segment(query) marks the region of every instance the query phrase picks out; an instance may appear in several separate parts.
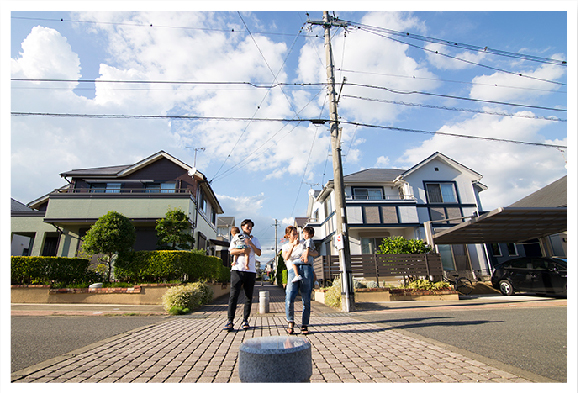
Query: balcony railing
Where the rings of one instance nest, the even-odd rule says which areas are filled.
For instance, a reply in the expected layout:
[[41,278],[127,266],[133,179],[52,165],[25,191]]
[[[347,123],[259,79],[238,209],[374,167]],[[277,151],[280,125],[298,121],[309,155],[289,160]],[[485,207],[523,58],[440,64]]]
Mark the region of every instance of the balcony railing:
[[396,195],[386,195],[381,197],[367,196],[346,196],[346,201],[368,201],[373,202],[394,201],[416,201],[415,197],[412,195],[406,195],[402,196]]
[[116,189],[97,189],[82,188],[78,189],[67,189],[59,191],[59,193],[86,194],[192,194],[192,190],[182,189],[154,189],[138,188]]

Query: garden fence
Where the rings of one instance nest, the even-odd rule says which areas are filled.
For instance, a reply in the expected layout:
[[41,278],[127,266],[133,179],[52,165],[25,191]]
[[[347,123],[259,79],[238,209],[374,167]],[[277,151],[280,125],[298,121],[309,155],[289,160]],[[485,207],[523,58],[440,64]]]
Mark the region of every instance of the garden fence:
[[[431,253],[429,254],[373,254],[351,255],[351,265],[352,275],[356,278],[374,278],[378,283],[380,278],[396,276],[435,277],[441,278],[443,275],[443,269],[440,254]],[[340,275],[340,271],[339,256],[334,255],[315,257],[314,266],[314,270],[318,280],[325,282],[328,280],[332,280]]]

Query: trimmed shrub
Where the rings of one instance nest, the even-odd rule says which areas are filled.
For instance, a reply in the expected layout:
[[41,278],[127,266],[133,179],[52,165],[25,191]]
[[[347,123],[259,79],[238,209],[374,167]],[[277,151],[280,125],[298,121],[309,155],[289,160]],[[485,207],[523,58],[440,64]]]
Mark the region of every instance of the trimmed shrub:
[[432,282],[428,280],[418,279],[412,281],[405,285],[400,287],[405,289],[422,290],[436,291],[437,290],[445,290],[450,289],[450,283],[442,281],[436,282]]
[[198,252],[175,250],[159,250],[157,251],[139,251],[123,255],[116,261],[114,273],[116,277],[129,282],[165,282],[173,280],[198,281],[226,282],[230,280],[229,271],[223,264],[221,259],[213,256],[208,256]]
[[169,288],[162,297],[162,305],[166,312],[173,314],[187,313],[184,310],[193,310],[211,301],[213,296],[213,291],[207,284],[200,282],[195,282],[184,285],[176,286]]
[[325,304],[331,307],[339,309],[341,308],[341,280],[338,278],[333,281],[332,285],[325,293]]
[[48,284],[53,281],[65,284],[76,282],[88,281],[90,275],[88,269],[89,263],[88,259],[76,258],[52,257],[35,256],[11,256],[11,281],[13,285],[24,284]]

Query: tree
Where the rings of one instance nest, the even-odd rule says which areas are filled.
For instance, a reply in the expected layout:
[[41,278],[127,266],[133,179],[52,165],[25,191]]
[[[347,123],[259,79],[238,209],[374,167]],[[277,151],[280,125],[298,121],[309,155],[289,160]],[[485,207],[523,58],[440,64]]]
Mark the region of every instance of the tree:
[[157,242],[158,249],[183,249],[188,250],[192,249],[195,242],[195,240],[192,234],[188,233],[190,226],[188,219],[188,217],[184,211],[178,208],[168,210],[164,218],[157,220],[156,230],[158,239]]
[[387,237],[389,238],[384,238],[376,254],[425,254],[430,252],[431,248],[425,244],[423,240],[419,239],[406,239],[402,237]]
[[110,281],[112,267],[112,263],[114,255],[124,253],[130,251],[133,246],[136,239],[135,228],[131,221],[126,217],[115,211],[110,211],[105,215],[100,217],[83,238],[82,250],[90,254],[104,254],[106,257],[106,262],[108,266],[107,277],[107,281]]

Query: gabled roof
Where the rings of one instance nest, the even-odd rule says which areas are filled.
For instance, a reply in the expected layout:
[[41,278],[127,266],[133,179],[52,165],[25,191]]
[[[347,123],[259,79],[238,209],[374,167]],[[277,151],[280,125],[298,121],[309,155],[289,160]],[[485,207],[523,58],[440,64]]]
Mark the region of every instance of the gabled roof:
[[118,172],[118,176],[120,177],[128,175],[156,161],[160,159],[165,158],[169,160],[179,166],[188,171],[191,176],[194,176],[197,172],[195,168],[190,167],[190,166],[167,153],[162,150],[144,159],[139,162],[124,169]]
[[510,207],[567,207],[567,175],[561,178],[537,191],[510,205]]
[[483,176],[471,169],[463,165],[439,152],[435,152],[434,154],[422,161],[403,173],[404,177],[408,176],[430,162],[437,159],[453,167],[462,172],[468,172],[473,176],[478,178],[479,181]]
[[12,198],[11,199],[11,212],[33,212],[34,210],[30,208],[18,201]]
[[344,182],[347,183],[357,182],[361,183],[376,182],[393,182],[397,177],[406,171],[402,169],[390,169],[372,168],[368,168],[360,171],[349,175],[344,176]]
[[101,167],[97,168],[81,169],[74,169],[60,174],[61,177],[83,177],[88,176],[101,177],[99,176],[108,177],[114,177],[118,175],[122,171],[132,166],[130,165],[117,165],[119,166]]
[[179,160],[171,155],[162,150],[142,160],[135,164],[110,166],[108,167],[103,167],[83,169],[75,169],[67,172],[61,173],[61,177],[82,177],[86,176],[99,177],[121,177],[126,176],[158,160],[163,158],[167,159],[186,170],[192,176],[198,175],[196,169]]

